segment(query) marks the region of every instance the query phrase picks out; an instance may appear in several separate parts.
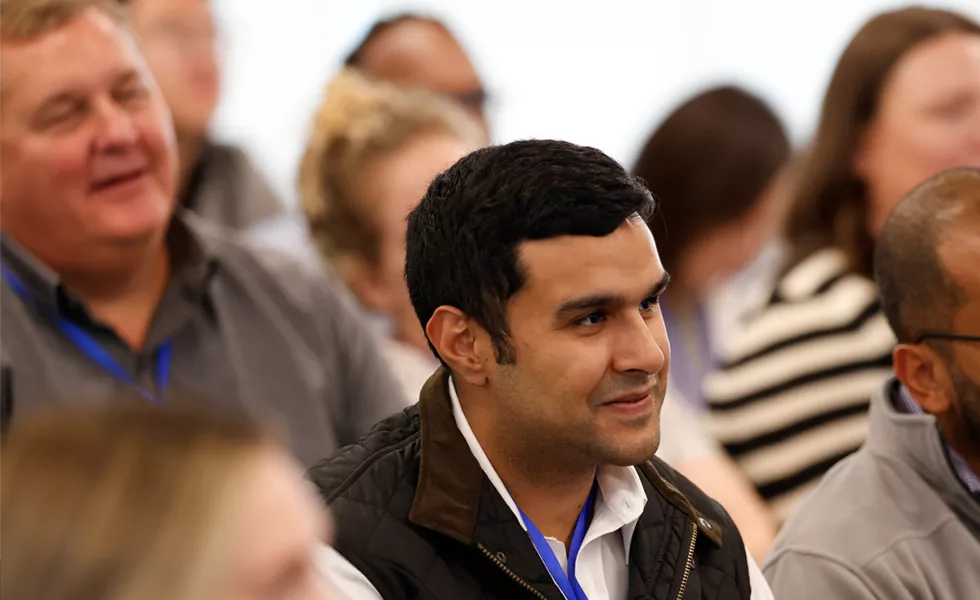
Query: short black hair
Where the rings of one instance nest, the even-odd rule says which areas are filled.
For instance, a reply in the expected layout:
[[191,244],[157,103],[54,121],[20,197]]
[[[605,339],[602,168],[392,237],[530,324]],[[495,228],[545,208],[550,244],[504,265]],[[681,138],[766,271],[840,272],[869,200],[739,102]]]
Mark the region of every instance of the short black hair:
[[374,22],[359,43],[345,58],[343,64],[349,67],[360,67],[362,59],[367,47],[385,32],[401,24],[411,22],[420,22],[429,24],[438,27],[449,34],[449,29],[443,22],[433,16],[410,12],[404,12],[385,17]]
[[960,168],[943,172],[919,185],[903,198],[886,220],[876,240],[874,259],[874,270],[884,314],[900,343],[914,343],[922,332],[928,330],[948,330],[958,309],[966,301],[965,292],[944,267],[939,251],[943,238],[955,233],[975,233],[980,223],[980,168]]
[[407,219],[406,277],[412,304],[423,328],[439,306],[448,305],[458,308],[486,329],[492,338],[498,363],[512,363],[515,358],[506,320],[507,301],[526,284],[526,273],[519,260],[520,243],[568,235],[606,237],[635,213],[647,222],[655,209],[655,201],[645,186],[613,159],[597,149],[561,141],[530,140],[483,148],[467,155],[434,179],[423,198]]

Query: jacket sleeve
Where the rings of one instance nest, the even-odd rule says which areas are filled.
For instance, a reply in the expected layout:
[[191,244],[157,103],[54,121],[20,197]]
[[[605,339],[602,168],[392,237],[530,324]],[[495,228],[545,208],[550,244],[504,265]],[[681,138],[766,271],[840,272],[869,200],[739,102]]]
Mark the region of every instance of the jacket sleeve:
[[887,600],[874,592],[858,571],[852,567],[829,557],[803,552],[788,550],[771,557],[762,570],[776,599],[813,600]]

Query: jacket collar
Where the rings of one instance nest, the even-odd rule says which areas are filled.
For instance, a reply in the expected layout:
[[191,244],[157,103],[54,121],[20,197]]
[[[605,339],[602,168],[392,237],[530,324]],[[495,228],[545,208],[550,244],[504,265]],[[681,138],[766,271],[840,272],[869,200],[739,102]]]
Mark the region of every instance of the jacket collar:
[[[421,462],[418,486],[409,518],[412,523],[440,533],[467,545],[474,543],[474,532],[476,528],[481,495],[487,482],[482,469],[470,450],[455,421],[448,389],[449,371],[442,367],[430,378],[422,389],[419,405]],[[648,481],[653,492],[657,493],[684,513],[700,529],[700,533],[720,547],[722,538],[719,524],[700,514],[680,491],[660,475],[653,463],[647,462],[636,466],[644,479]]]
[[890,379],[878,389],[871,402],[870,430],[867,445],[869,451],[883,459],[896,460],[911,467],[943,500],[954,512],[969,520],[975,530],[980,530],[980,503],[965,488],[956,475],[949,461],[936,418],[927,414],[907,414],[896,409],[892,399],[897,392],[899,383],[894,379]]

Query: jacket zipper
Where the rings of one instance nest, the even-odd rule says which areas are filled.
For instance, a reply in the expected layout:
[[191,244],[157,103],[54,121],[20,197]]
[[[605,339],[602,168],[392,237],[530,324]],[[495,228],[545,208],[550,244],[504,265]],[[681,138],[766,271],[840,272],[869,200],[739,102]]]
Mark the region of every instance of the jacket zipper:
[[477,548],[491,560],[494,564],[508,575],[512,580],[531,593],[540,600],[548,600],[545,596],[523,580],[507,567],[482,544],[478,544]]
[[692,524],[692,535],[685,568],[677,596],[677,600],[683,600],[690,575],[693,565],[694,555],[697,538],[698,530],[697,524]]

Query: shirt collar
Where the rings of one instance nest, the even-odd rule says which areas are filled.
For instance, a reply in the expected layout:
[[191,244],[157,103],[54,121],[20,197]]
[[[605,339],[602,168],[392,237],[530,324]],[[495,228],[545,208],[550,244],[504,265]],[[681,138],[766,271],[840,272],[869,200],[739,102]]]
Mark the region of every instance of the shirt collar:
[[0,234],[0,258],[5,269],[9,269],[18,279],[32,299],[49,309],[56,309],[59,305],[61,293],[61,280],[58,274],[41,262],[9,235]]
[[[608,515],[608,519],[602,519],[611,531],[622,530],[625,555],[628,561],[633,534],[647,502],[647,497],[638,474],[633,467],[601,466],[597,472],[597,480],[600,491],[595,507],[593,525],[599,521],[600,514]],[[448,377],[448,385],[454,419],[470,450],[488,479],[515,516],[526,532],[527,528],[513,499],[494,468],[472,430],[462,409],[452,377]]]
[[[181,209],[174,216],[167,234],[166,243],[171,255],[173,270],[172,279],[196,297],[202,297],[217,261],[215,249],[209,239],[198,230],[203,226],[194,217]],[[60,276],[9,235],[3,234],[0,238],[0,257],[4,266],[10,269],[25,287],[32,300],[55,312],[62,312],[67,304],[77,303],[65,287]]]
[[[972,469],[964,458],[952,448],[944,444],[949,460],[958,479],[971,493],[976,494],[980,493],[980,477]],[[904,385],[898,385],[898,392],[895,396],[897,400],[899,409],[908,414],[919,415],[925,415],[925,412]]]

